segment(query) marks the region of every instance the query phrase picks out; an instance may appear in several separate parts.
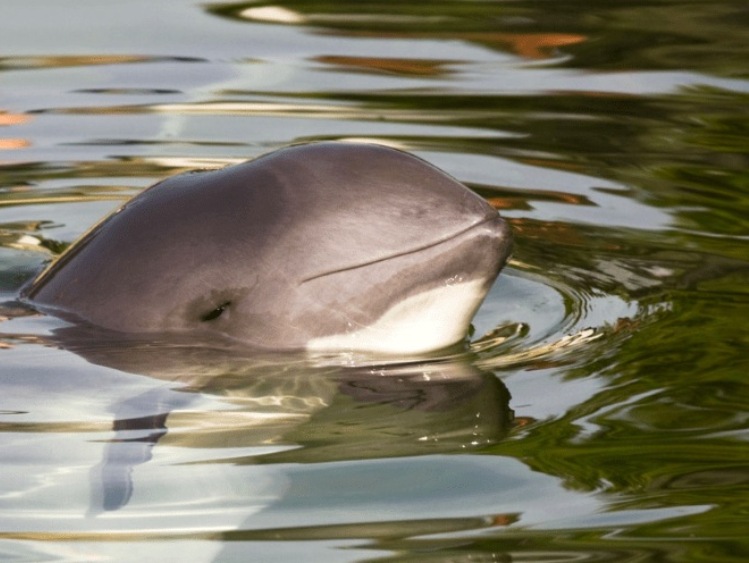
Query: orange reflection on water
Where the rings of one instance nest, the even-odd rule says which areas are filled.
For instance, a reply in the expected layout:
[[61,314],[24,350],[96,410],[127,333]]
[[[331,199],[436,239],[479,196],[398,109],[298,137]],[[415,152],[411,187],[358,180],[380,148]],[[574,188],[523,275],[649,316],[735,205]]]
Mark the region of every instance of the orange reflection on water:
[[581,43],[587,39],[585,35],[554,33],[524,34],[498,33],[476,34],[475,41],[487,43],[496,43],[505,46],[514,53],[525,58],[534,59],[542,59],[551,58],[555,49],[561,47]]
[[543,221],[531,220],[523,218],[517,218],[512,220],[513,230],[518,234],[525,237],[535,239],[554,240],[562,244],[577,246],[583,245],[584,241],[579,232],[568,224],[555,221]]
[[487,198],[487,202],[495,209],[499,210],[508,209],[513,209],[515,206],[514,202],[511,199],[503,197],[491,197]]
[[416,76],[438,76],[447,74],[449,71],[444,68],[450,61],[414,59],[382,58],[346,56],[320,56],[313,60],[325,64],[350,67],[363,71],[386,72],[396,74]]
[[[24,114],[11,113],[1,110],[0,111],[0,126],[9,126],[25,124],[31,120],[31,116]],[[9,150],[26,148],[32,145],[29,140],[21,138],[0,138],[0,150]]]
[[512,33],[490,32],[464,32],[460,33],[436,32],[415,32],[411,33],[389,32],[355,32],[346,34],[385,39],[406,39],[417,40],[421,39],[454,40],[461,40],[485,45],[497,49],[509,51],[521,57],[536,60],[554,58],[556,48],[582,43],[588,39],[585,35],[561,33]]
[[104,65],[140,62],[146,62],[152,59],[144,56],[124,55],[65,55],[63,56],[33,56],[7,57],[3,58],[3,66],[9,68],[59,68],[79,66]]
[[31,116],[26,114],[17,114],[5,112],[0,109],[0,126],[18,125],[26,123],[31,120]]
[[29,147],[31,144],[28,140],[24,139],[9,138],[7,139],[0,139],[0,150],[5,150],[20,149]]

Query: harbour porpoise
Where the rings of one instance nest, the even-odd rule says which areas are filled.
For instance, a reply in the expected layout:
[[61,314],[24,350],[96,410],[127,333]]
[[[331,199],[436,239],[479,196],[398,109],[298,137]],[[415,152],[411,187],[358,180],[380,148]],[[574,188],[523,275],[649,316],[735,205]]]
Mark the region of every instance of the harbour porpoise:
[[374,144],[326,142],[292,146],[222,170],[181,174],[166,179],[139,194],[80,238],[22,291],[22,297],[38,309],[77,323],[129,334],[178,334],[198,340],[227,337],[251,348],[268,350],[357,351],[391,354],[416,354],[444,348],[464,340],[471,320],[505,262],[512,244],[508,225],[488,203],[459,182],[423,160],[405,152]]

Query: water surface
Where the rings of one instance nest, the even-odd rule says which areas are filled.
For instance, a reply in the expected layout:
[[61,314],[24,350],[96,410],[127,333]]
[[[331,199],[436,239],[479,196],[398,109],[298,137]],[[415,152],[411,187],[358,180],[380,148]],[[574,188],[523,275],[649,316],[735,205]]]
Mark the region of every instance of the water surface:
[[515,255],[476,317],[470,350],[395,366],[348,366],[325,359],[259,359],[152,342],[96,343],[59,339],[64,323],[7,306],[0,311],[0,555],[7,561],[151,560],[376,561],[744,561],[749,554],[745,537],[749,476],[747,417],[749,238],[747,8],[744,1],[573,2],[344,2],[222,3],[189,1],[100,3],[8,0],[0,23],[0,298],[9,302],[24,282],[101,217],[152,183],[172,173],[239,162],[296,141],[367,140],[404,148],[438,165],[488,199],[513,224]]

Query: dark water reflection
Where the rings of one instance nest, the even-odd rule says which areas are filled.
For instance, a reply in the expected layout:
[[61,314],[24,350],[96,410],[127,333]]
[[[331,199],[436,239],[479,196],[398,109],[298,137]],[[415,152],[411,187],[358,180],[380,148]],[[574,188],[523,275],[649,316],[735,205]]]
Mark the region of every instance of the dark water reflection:
[[514,226],[516,254],[477,316],[470,350],[388,366],[326,358],[246,358],[240,353],[162,342],[118,342],[69,332],[65,325],[7,304],[0,307],[0,555],[4,560],[171,559],[510,561],[746,560],[747,491],[749,253],[747,13],[746,2],[409,2],[155,3],[142,0],[99,4],[7,1],[0,19],[0,301],[7,301],[50,258],[111,210],[166,174],[245,160],[289,143],[325,139],[363,139],[405,147],[448,171],[489,200]]

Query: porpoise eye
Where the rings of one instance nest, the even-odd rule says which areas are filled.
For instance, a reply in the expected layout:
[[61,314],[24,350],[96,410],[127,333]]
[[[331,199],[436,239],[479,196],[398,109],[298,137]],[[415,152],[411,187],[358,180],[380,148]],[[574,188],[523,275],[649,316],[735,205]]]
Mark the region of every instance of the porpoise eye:
[[205,322],[214,320],[221,316],[224,311],[231,305],[231,301],[226,301],[214,309],[201,316],[201,321]]

